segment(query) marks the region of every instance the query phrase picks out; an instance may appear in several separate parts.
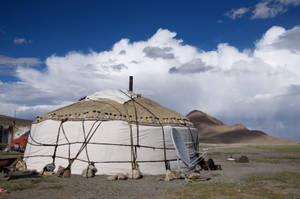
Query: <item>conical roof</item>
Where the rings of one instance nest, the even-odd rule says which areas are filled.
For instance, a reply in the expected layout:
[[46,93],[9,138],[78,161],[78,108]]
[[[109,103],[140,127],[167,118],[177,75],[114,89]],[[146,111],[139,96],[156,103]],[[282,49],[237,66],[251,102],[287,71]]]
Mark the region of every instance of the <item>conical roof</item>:
[[155,102],[149,99],[125,90],[104,90],[106,91],[97,92],[77,102],[59,109],[52,111],[41,116],[36,119],[35,123],[50,119],[53,120],[68,120],[72,121],[91,120],[98,120],[102,121],[113,120],[121,120],[133,123],[137,123],[145,125],[157,125],[188,126],[192,127],[193,125],[188,118],[176,112],[166,108]]

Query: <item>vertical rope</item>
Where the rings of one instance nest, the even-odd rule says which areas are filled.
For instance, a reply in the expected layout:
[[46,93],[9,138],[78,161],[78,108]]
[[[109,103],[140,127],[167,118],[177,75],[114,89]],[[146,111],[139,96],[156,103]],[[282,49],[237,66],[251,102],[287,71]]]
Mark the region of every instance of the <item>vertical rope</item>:
[[[136,164],[135,166],[136,161],[133,148],[133,137],[132,124],[131,126],[130,122],[128,122],[130,130],[130,138],[131,152],[131,160],[132,172],[134,168],[135,170]],[[132,174],[133,176],[133,171]]]
[[135,112],[135,116],[137,131],[137,143],[136,141],[137,144],[135,145],[139,146],[139,125],[137,111],[135,103],[135,99],[134,101],[132,97],[131,97]]
[[[135,153],[134,149],[133,148],[133,133],[132,126],[129,120],[128,119],[128,123],[130,132],[130,139],[131,155],[131,161],[132,175],[133,173],[133,168],[134,170],[136,166],[135,163],[136,165],[136,160],[135,156],[136,157],[134,153]],[[129,115],[127,108],[124,105],[123,107],[125,110],[127,114],[127,118],[130,118]]]
[[87,136],[78,152],[75,156],[75,157],[71,159],[68,166],[66,167],[70,169],[73,162],[73,161],[77,159],[77,158],[81,153],[87,145],[97,130],[102,123],[102,121],[99,123],[95,129],[91,135],[91,133],[94,127],[94,125],[100,120],[96,120],[93,124]]
[[139,147],[139,125],[137,111],[136,107],[135,102],[132,97],[131,95],[132,102],[134,107],[135,115],[136,128],[137,138],[136,145],[134,145],[134,163],[135,161],[134,165],[135,169],[137,166],[137,162],[136,164],[137,158],[137,147]]
[[165,166],[166,170],[169,169],[169,165],[167,161],[166,153],[166,149],[165,136],[164,128],[159,118],[147,108],[140,103],[136,101],[135,100],[132,96],[130,96],[126,93],[121,90],[120,90],[121,92],[130,98],[131,98],[131,100],[135,102],[147,111],[153,116],[155,117],[153,118],[158,118],[159,125],[161,126],[162,130],[163,141],[164,157]]
[[57,152],[58,143],[59,139],[60,131],[62,124],[65,120],[61,120],[61,121],[58,131],[57,135],[56,142],[54,150],[54,153],[52,157],[53,160],[52,163],[55,164],[56,150]]

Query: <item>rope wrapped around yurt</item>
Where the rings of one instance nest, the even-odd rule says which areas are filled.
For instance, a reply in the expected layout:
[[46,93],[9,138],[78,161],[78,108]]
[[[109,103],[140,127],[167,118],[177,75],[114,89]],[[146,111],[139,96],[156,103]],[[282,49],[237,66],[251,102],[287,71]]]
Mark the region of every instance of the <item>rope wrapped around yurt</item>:
[[[188,129],[191,137],[194,150],[194,156],[197,152],[198,140],[194,140],[191,130],[193,126],[191,122],[185,117],[173,111],[167,109],[163,109],[156,103],[151,100],[141,97],[141,95],[136,95],[132,93],[121,90],[118,91],[129,98],[129,100],[122,104],[110,99],[101,98],[96,100],[87,98],[63,108],[51,112],[37,118],[34,122],[34,124],[47,120],[61,121],[57,132],[55,144],[43,143],[36,140],[30,133],[30,138],[28,141],[28,145],[37,146],[49,146],[54,147],[53,155],[35,155],[25,154],[24,158],[39,157],[52,157],[52,164],[55,165],[55,159],[58,158],[68,160],[69,163],[65,169],[71,169],[74,160],[85,162],[89,164],[114,163],[131,163],[131,170],[138,169],[138,163],[155,162],[164,162],[166,171],[170,169],[170,161],[178,161],[179,158],[167,159],[167,151],[176,149],[173,147],[166,147],[165,134],[164,125],[184,127]],[[97,142],[91,142],[91,140],[103,122],[115,120],[127,121],[129,128],[130,144]],[[98,161],[91,159],[89,154],[88,145],[105,145],[131,147],[131,160],[126,161],[122,160],[104,161]],[[162,146],[151,146],[140,144],[140,129],[139,127],[141,124],[145,126],[161,126]],[[68,121],[81,121],[82,123],[83,141],[70,141],[64,128],[64,123]],[[163,150],[163,159],[157,160],[138,160],[137,148],[146,148],[156,150]],[[68,157],[57,155],[57,149],[63,146],[68,146]],[[71,146],[76,144],[81,144],[81,145],[76,154],[71,157]],[[133,125],[135,126],[136,132],[136,141],[134,144],[133,133]],[[89,122],[94,121],[89,129],[86,129],[85,122]],[[63,136],[66,141],[65,143],[58,143],[60,136]],[[79,158],[80,155],[84,150],[87,160]],[[168,118],[171,114],[174,117]]]

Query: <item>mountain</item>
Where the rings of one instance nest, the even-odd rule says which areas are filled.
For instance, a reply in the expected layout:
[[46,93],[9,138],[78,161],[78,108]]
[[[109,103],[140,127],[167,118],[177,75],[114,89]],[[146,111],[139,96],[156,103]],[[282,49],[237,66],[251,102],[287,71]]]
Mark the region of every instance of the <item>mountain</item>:
[[220,120],[203,112],[197,110],[193,110],[195,111],[190,112],[187,116],[194,125],[198,129],[200,141],[200,143],[226,144],[238,144],[236,143],[245,144],[296,144],[288,139],[281,139],[270,136],[263,132],[258,130],[250,130],[241,124],[226,125]]

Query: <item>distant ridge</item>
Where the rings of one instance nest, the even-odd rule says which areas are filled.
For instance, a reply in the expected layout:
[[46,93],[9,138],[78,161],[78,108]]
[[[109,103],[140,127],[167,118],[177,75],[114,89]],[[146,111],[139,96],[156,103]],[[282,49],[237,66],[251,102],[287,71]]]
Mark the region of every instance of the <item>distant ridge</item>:
[[250,130],[241,124],[226,125],[220,120],[203,112],[198,110],[195,110],[190,112],[187,116],[194,125],[198,129],[200,141],[201,143],[224,144],[297,144],[287,139],[281,139],[272,137],[261,131],[257,130]]

